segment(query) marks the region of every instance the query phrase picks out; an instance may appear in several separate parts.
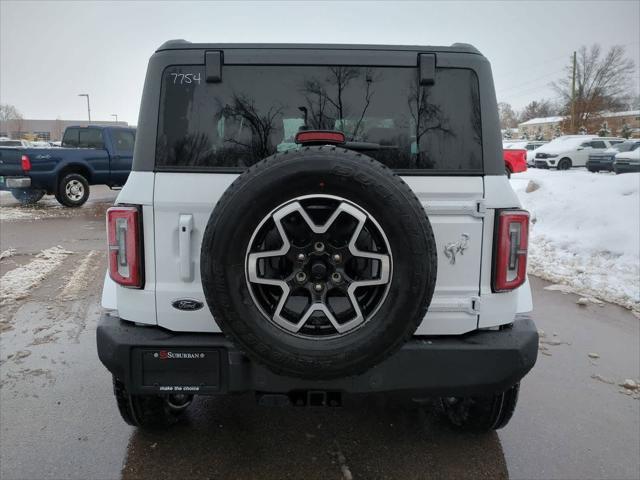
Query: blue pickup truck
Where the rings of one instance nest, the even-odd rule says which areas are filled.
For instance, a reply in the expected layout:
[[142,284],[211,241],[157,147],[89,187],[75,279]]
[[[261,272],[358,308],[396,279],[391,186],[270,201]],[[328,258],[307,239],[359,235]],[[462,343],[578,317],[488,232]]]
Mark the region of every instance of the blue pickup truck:
[[131,168],[136,129],[126,127],[104,126],[75,126],[66,128],[60,148],[38,148],[0,147],[0,190],[8,190],[23,204],[34,204],[46,194],[54,194],[58,202],[67,207],[78,207],[84,204],[89,196],[89,186],[103,184],[112,187],[120,187],[126,182]]

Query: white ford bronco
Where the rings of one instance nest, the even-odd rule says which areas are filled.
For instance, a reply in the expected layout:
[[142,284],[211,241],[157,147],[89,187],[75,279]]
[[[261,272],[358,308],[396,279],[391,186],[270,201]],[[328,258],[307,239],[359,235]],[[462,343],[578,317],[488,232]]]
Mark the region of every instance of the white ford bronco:
[[109,267],[102,298],[105,309],[97,330],[98,355],[113,377],[115,396],[124,421],[143,428],[175,423],[196,395],[254,394],[262,405],[340,405],[345,396],[361,394],[405,394],[411,398],[433,398],[456,429],[483,431],[504,427],[515,409],[520,381],[536,362],[539,335],[527,313],[533,308],[526,270],[529,214],[523,211],[505,175],[497,108],[490,64],[474,47],[462,43],[446,47],[338,45],[195,44],[181,40],[166,42],[152,55],[146,76],[130,177],[107,216]]

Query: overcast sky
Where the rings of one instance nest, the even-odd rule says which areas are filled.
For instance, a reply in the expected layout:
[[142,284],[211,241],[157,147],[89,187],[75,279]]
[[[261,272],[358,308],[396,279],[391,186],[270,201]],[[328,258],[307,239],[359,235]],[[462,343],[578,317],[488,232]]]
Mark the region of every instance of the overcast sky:
[[112,113],[131,124],[136,124],[147,61],[156,48],[168,39],[181,38],[196,42],[290,42],[443,45],[459,42],[473,43],[492,63],[498,99],[520,108],[531,100],[554,96],[547,83],[561,75],[573,51],[584,44],[600,43],[605,48],[615,44],[624,45],[636,64],[640,64],[640,1],[593,1],[571,2],[554,1],[442,2],[233,2],[72,2],[52,1],[38,2],[0,0],[0,102],[15,105],[26,118],[86,119],[86,102],[77,93],[90,93],[93,120],[113,120]]

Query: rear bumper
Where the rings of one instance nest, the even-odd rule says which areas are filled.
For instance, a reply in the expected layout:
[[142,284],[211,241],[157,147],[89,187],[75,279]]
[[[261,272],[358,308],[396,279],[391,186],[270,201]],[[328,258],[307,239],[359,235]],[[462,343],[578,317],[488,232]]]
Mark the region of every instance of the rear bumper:
[[623,173],[640,172],[640,165],[636,164],[625,164],[615,163],[613,167],[613,170],[617,173]]
[[598,170],[613,171],[613,162],[609,160],[599,159],[589,159],[586,163],[586,169]]
[[140,327],[105,313],[101,318],[97,330],[97,344],[99,358],[109,371],[124,382],[129,392],[141,394],[150,393],[187,392],[201,394],[223,394],[255,391],[260,392],[285,393],[302,390],[340,391],[346,393],[401,392],[420,393],[427,396],[479,395],[501,392],[518,382],[535,365],[538,348],[538,334],[534,322],[526,316],[517,316],[512,327],[497,331],[480,331],[456,337],[419,337],[408,342],[394,355],[362,375],[323,381],[304,380],[278,375],[249,359],[221,334],[174,333],[158,327]]
[[0,182],[0,190],[9,190],[18,189],[31,188],[31,178],[22,176],[20,177],[15,176],[13,177],[4,177],[4,180]]
[[512,173],[519,173],[524,172],[527,170],[527,166],[526,162],[520,162],[516,163],[508,164],[508,166]]
[[537,159],[535,161],[535,168],[547,169],[551,168],[547,160],[543,160]]

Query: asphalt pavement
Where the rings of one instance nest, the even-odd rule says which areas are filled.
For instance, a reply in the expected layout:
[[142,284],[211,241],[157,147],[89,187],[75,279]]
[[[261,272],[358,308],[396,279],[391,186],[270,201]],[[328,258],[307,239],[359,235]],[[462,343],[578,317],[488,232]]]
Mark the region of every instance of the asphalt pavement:
[[88,203],[80,209],[62,209],[48,196],[36,208],[19,208],[8,194],[0,194],[0,271],[3,296],[0,300],[0,476],[3,480],[48,478],[97,479],[137,478],[386,479],[474,478],[563,479],[589,478],[640,479],[640,398],[618,384],[640,377],[640,320],[629,311],[613,305],[577,304],[578,296],[544,289],[549,284],[532,277],[536,324],[543,332],[538,363],[522,383],[519,403],[511,423],[500,432],[484,435],[461,435],[446,427],[430,404],[413,405],[372,397],[337,409],[257,407],[252,396],[196,398],[183,423],[166,432],[144,433],[122,423],[113,398],[110,376],[100,363],[95,351],[95,329],[100,310],[100,294],[106,265],[104,215],[116,192],[96,186]]

